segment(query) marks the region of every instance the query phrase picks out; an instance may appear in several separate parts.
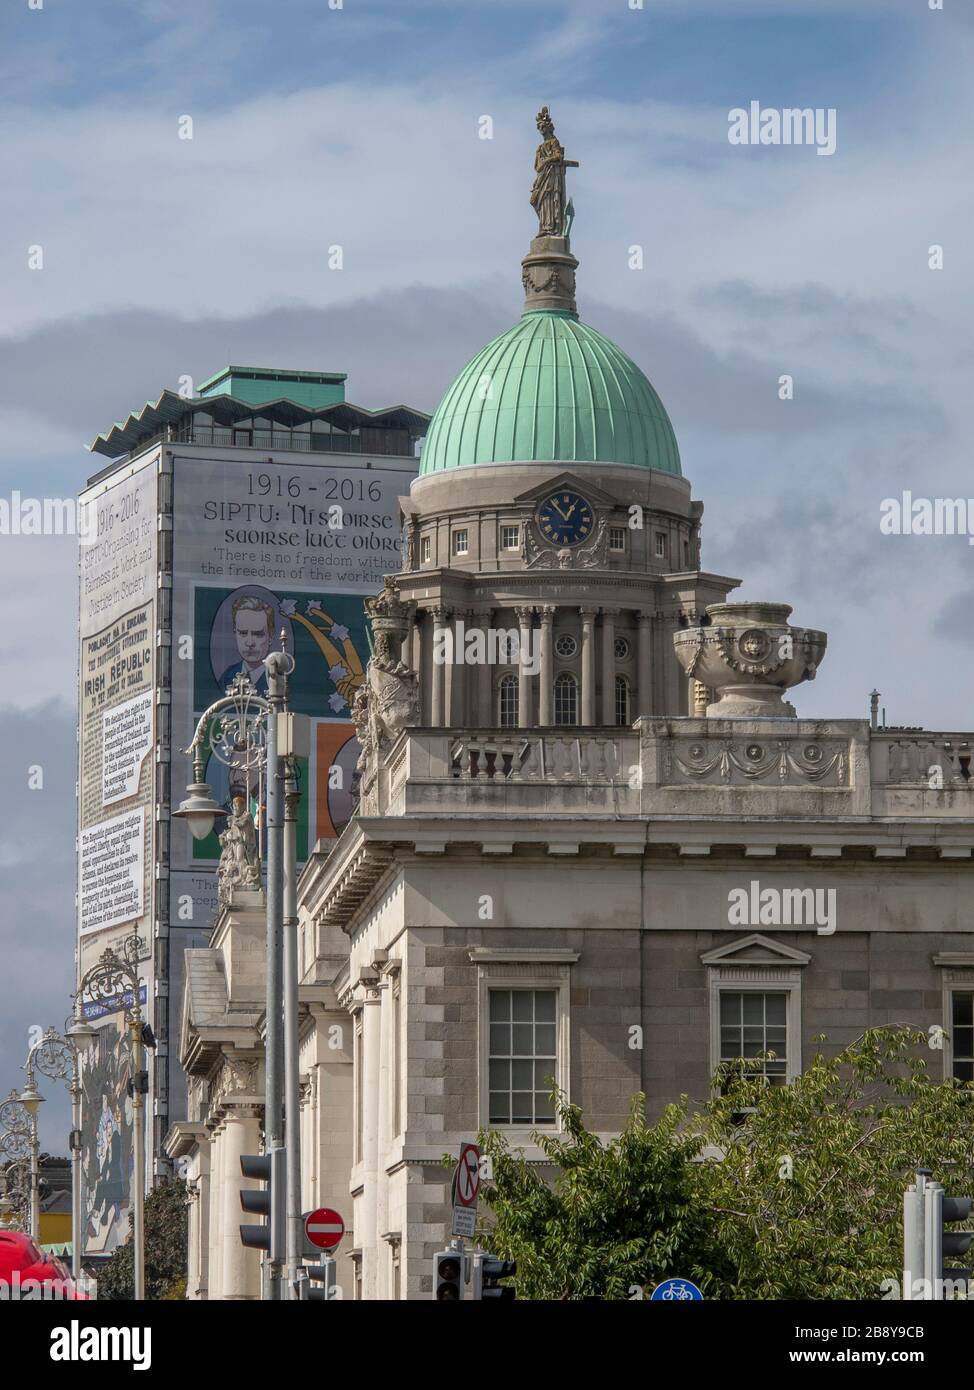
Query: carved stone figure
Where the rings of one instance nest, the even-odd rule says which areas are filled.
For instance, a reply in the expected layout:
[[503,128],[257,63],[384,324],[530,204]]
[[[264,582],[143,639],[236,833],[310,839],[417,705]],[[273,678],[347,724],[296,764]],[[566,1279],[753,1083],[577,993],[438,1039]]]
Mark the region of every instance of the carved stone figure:
[[222,906],[228,905],[234,888],[260,888],[260,873],[255,825],[244,795],[235,795],[232,802],[233,810],[227,820],[227,825],[219,837],[222,850],[218,868],[218,891],[219,901]]
[[576,161],[566,161],[564,149],[556,137],[554,126],[547,105],[537,114],[536,123],[543,140],[537,149],[534,162],[535,176],[529,200],[539,218],[539,236],[565,237],[567,233],[565,168],[578,166]]
[[392,742],[400,730],[418,724],[420,715],[418,677],[399,657],[412,620],[413,605],[402,601],[394,578],[386,576],[382,593],[365,603],[376,635],[374,651],[367,668],[365,684],[357,692],[351,708],[351,714],[362,750],[357,765],[360,787],[362,781],[369,781],[383,749]]

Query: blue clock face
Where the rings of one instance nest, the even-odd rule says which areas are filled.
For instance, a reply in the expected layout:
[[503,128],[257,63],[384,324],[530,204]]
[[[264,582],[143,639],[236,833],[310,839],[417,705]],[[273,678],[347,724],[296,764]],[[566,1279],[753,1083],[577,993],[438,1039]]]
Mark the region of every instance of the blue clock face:
[[591,538],[594,526],[594,515],[590,504],[580,495],[569,490],[561,490],[546,498],[537,508],[536,521],[544,539],[554,546],[576,546]]

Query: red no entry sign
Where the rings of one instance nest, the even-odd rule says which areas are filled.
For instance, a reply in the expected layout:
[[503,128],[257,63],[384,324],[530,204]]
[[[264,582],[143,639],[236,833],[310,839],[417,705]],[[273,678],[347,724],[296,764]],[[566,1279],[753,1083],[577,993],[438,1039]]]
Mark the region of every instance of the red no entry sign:
[[307,1214],[304,1221],[306,1235],[309,1242],[317,1248],[328,1250],[335,1248],[341,1240],[345,1231],[344,1221],[337,1211],[329,1208],[319,1208]]

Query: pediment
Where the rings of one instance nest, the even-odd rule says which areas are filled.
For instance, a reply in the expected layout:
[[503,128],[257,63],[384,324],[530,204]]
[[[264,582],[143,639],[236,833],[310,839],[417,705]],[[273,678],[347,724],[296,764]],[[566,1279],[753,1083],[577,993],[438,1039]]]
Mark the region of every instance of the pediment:
[[707,966],[742,965],[794,966],[804,966],[810,962],[811,955],[758,933],[751,933],[700,955],[701,963]]
[[516,495],[514,501],[520,503],[537,503],[560,488],[569,488],[580,493],[593,505],[607,507],[615,507],[621,505],[619,499],[610,494],[587,478],[583,478],[569,469],[552,478],[549,478]]

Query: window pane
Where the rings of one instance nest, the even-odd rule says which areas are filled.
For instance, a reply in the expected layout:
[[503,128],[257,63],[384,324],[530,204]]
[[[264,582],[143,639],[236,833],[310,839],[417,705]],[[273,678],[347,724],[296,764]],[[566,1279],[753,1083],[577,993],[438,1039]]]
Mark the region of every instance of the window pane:
[[495,1056],[501,1056],[510,1055],[511,1049],[510,1043],[511,1035],[510,1024],[490,1024],[490,1055]]
[[531,1021],[533,1017],[533,992],[524,990],[512,991],[512,1016],[515,1021]]
[[530,1124],[534,1122],[533,1105],[533,1096],[531,1092],[523,1093],[517,1092],[512,1095],[511,1101],[512,1124]]
[[545,1093],[535,1093],[535,1120],[539,1123],[554,1120],[554,1104],[549,1094]]
[[740,993],[720,992],[720,1016],[722,1026],[740,1022],[741,1014],[741,997]]
[[511,1085],[513,1089],[520,1091],[532,1088],[534,1084],[534,1064],[530,1059],[511,1062]]
[[555,1053],[555,1027],[552,1023],[535,1026],[535,1055],[541,1057],[553,1057]]
[[533,1083],[536,1089],[550,1089],[554,1077],[553,1075],[555,1068],[553,1059],[541,1059],[534,1062],[534,1079]]
[[496,1094],[491,1092],[489,1100],[489,1119],[491,1124],[511,1124],[509,1098],[506,1092]]
[[954,1027],[974,1024],[974,994],[955,991],[952,996],[952,1019]]
[[491,1021],[510,1020],[510,992],[502,990],[491,990],[489,998],[490,1017]]
[[489,1084],[492,1091],[510,1090],[511,1078],[511,1061],[504,1059],[491,1059],[489,1063]]
[[764,1021],[764,995],[749,993],[744,993],[742,1002],[744,1024],[762,1025]]
[[786,1000],[784,994],[769,994],[764,996],[766,1011],[767,1023],[784,1025],[786,1021]]
[[556,1006],[555,1002],[556,998],[554,991],[535,991],[535,1019],[540,1022],[554,1022],[556,1015],[555,1010]]
[[953,1074],[956,1079],[966,1082],[974,1081],[974,1061],[954,1061]]
[[531,1024],[514,1024],[513,1029],[513,1044],[511,1050],[512,1055],[522,1057],[531,1056],[533,1051],[532,1044],[533,1028]]

